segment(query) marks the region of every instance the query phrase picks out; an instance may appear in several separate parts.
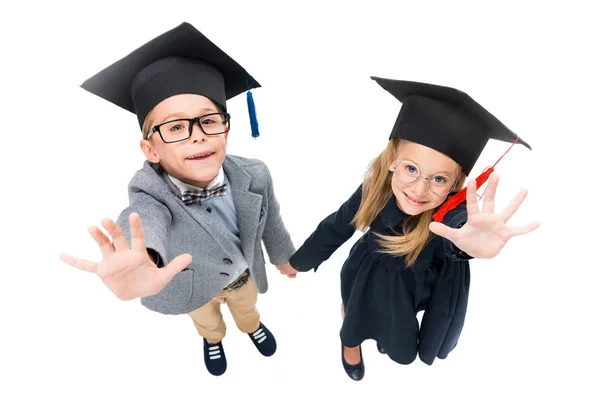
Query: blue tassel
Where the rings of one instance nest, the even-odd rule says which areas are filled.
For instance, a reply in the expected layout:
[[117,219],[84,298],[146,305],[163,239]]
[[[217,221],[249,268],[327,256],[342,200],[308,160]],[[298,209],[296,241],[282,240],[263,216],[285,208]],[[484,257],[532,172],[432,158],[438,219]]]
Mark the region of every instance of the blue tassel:
[[247,93],[247,100],[250,120],[252,135],[253,138],[257,138],[259,136],[258,123],[257,119],[255,106],[252,94],[249,90]]

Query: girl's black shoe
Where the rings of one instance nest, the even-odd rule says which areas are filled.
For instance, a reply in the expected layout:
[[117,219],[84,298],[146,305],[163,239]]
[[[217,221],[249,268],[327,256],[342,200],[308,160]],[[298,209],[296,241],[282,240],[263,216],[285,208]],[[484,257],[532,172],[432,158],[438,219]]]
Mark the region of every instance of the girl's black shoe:
[[364,376],[365,369],[363,359],[362,353],[362,349],[359,345],[360,355],[360,360],[359,364],[353,365],[349,365],[346,361],[344,357],[344,347],[343,342],[341,347],[342,351],[342,363],[345,371],[350,378],[356,381],[361,380]]

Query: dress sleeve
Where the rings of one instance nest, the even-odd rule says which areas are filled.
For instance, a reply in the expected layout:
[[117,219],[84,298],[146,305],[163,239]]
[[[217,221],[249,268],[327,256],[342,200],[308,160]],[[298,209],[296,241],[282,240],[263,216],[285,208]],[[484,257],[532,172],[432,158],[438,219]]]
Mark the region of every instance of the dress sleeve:
[[[463,226],[467,221],[466,203],[463,203],[449,212],[444,218],[443,223],[449,227],[457,229]],[[457,247],[450,241],[444,238],[442,238],[445,255],[455,260],[469,260],[473,258],[469,255]]]
[[292,267],[299,271],[307,271],[314,268],[316,270],[319,265],[326,260],[344,243],[353,236],[356,229],[351,222],[358,210],[360,205],[362,194],[362,184],[354,193],[338,210],[327,217],[318,225],[316,229],[290,259],[290,263]]

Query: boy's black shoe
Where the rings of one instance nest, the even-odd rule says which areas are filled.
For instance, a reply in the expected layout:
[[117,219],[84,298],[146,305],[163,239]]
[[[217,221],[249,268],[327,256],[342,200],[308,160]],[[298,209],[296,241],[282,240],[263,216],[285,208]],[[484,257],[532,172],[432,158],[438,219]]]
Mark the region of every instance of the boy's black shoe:
[[259,328],[254,332],[248,334],[252,340],[252,341],[262,355],[268,357],[274,354],[277,347],[275,339],[271,332],[260,322]]
[[213,375],[217,376],[221,375],[225,372],[227,367],[227,363],[222,343],[222,341],[215,344],[211,344],[204,338],[204,360],[208,371]]

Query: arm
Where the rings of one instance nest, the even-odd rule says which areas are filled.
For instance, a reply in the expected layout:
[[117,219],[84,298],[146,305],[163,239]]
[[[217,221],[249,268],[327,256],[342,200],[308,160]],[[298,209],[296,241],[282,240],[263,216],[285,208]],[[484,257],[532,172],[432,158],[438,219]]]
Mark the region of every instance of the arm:
[[[155,215],[151,213],[152,207],[136,207],[136,203],[132,201],[132,206],[124,211],[119,218],[120,224],[123,228],[110,219],[106,219],[101,222],[111,237],[106,236],[98,227],[92,227],[89,232],[100,248],[102,255],[102,259],[99,263],[76,258],[66,254],[61,255],[61,260],[79,269],[94,273],[101,278],[104,284],[121,300],[128,300],[152,295],[161,291],[168,282],[179,272],[190,264],[192,257],[188,254],[179,255],[163,268],[159,268],[150,256],[154,250],[165,259],[164,239],[170,218],[170,214],[166,215],[159,212]],[[144,223],[148,223],[150,239],[153,243],[147,243],[144,239],[144,232],[139,214],[132,210],[137,209],[147,217]]]
[[[463,203],[451,211],[444,217],[443,224],[451,228],[460,229],[467,221],[468,217],[466,207],[467,206]],[[474,258],[459,248],[449,240],[441,237],[444,254],[448,257],[459,260],[469,260]]]
[[121,212],[117,220],[117,224],[122,230],[127,241],[131,246],[131,236],[128,218],[131,213],[136,213],[139,215],[143,225],[145,242],[148,254],[158,267],[163,267],[167,256],[165,244],[168,229],[172,221],[171,213],[165,205],[146,193],[133,188],[130,192],[130,206]]
[[355,231],[355,227],[350,223],[359,209],[362,195],[362,184],[354,193],[338,210],[327,217],[319,224],[317,228],[292,257],[290,261],[291,266],[298,271],[307,271],[314,268],[316,270],[319,265],[326,260],[345,242],[352,237]]
[[265,169],[265,173],[267,178],[267,198],[268,209],[266,217],[265,228],[262,237],[263,242],[271,263],[277,266],[287,263],[295,250],[293,243],[280,215],[280,207],[274,193],[272,178],[266,165],[263,164]]

